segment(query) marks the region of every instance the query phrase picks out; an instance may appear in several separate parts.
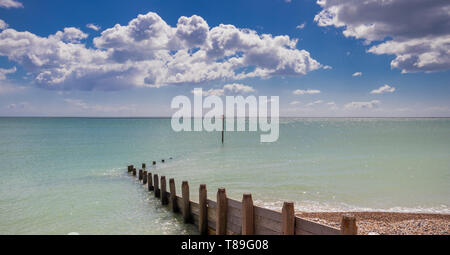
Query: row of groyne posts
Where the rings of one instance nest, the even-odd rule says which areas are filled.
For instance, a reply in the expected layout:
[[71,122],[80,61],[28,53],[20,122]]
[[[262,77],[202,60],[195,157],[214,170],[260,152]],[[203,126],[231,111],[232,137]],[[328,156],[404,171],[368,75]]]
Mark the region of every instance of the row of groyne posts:
[[[148,192],[153,191],[155,198],[160,198],[162,205],[167,205],[173,212],[182,214],[184,222],[195,224],[202,235],[276,235],[357,235],[357,229],[356,220],[353,215],[347,214],[342,216],[340,229],[335,228],[304,219],[295,215],[294,202],[284,202],[281,212],[253,205],[252,194],[243,194],[242,202],[227,198],[225,188],[219,188],[217,192],[217,200],[213,201],[207,198],[207,190],[205,184],[200,184],[198,194],[199,198],[198,203],[190,200],[190,193],[188,181],[182,181],[181,190],[181,197],[176,195],[176,187],[174,178],[169,178],[169,190],[167,190],[166,176],[159,176],[155,173],[147,172],[145,162],[142,167],[138,172],[133,165],[128,165],[128,173],[138,178],[139,182],[148,187]],[[156,166],[156,160],[151,163]],[[164,163],[164,159],[160,162]]]

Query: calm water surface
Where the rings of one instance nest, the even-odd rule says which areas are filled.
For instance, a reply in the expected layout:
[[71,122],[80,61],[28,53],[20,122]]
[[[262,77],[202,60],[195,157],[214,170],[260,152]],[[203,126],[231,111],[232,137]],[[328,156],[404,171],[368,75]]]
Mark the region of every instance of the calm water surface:
[[258,132],[227,132],[225,138],[225,146],[220,145],[220,132],[172,132],[169,119],[102,119],[80,118],[0,118],[0,234],[66,234],[73,231],[82,234],[196,234],[195,227],[183,224],[179,216],[175,217],[126,173],[126,165],[131,164],[138,165],[165,158],[166,164],[159,164],[151,171],[176,179],[178,192],[182,180],[188,180],[191,187],[191,197],[196,200],[199,183],[206,183],[209,197],[214,198],[218,187],[226,187],[228,196],[240,200],[243,192],[251,192],[256,203],[279,210],[283,200],[294,200],[296,209],[310,211],[376,210],[450,213],[450,119],[344,119],[285,118],[280,120],[280,139],[274,143],[260,143]]

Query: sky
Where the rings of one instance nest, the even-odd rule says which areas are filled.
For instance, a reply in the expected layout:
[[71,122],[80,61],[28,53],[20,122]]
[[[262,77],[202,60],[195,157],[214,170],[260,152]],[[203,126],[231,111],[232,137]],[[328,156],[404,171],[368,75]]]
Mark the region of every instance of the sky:
[[193,97],[193,88],[202,88],[205,95],[279,96],[280,116],[313,117],[450,117],[450,1],[432,0],[318,0],[171,1],[99,0],[94,1],[0,0],[0,116],[33,116],[146,117],[169,116],[176,110],[170,108],[171,99],[179,95]]

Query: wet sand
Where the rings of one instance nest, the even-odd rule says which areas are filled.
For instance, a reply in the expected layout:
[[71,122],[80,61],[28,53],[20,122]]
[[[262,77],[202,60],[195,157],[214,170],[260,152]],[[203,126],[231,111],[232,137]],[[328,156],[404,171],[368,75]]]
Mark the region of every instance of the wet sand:
[[295,215],[309,220],[337,228],[340,228],[340,220],[342,215],[349,213],[354,215],[357,220],[358,234],[365,235],[371,234],[388,235],[450,235],[450,214],[435,214],[413,213],[374,212],[317,212],[313,213],[307,212],[299,212]]

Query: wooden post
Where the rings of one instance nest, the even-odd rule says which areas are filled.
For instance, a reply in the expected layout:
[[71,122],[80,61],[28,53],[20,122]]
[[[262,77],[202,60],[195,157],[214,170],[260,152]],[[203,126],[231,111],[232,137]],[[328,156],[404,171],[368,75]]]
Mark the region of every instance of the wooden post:
[[169,180],[170,198],[170,206],[173,212],[178,212],[178,209],[176,193],[176,188],[174,178],[170,178]]
[[147,184],[147,171],[144,170],[143,173],[143,183],[144,185]]
[[182,184],[182,194],[183,204],[183,208],[182,212],[184,221],[185,223],[189,223],[191,221],[190,208],[189,190],[189,186],[187,181],[183,181]]
[[152,175],[149,171],[148,176],[148,191],[150,191],[154,190],[152,176]]
[[284,202],[282,210],[282,234],[285,235],[294,235],[295,227],[295,221],[294,206],[293,202]]
[[161,176],[161,201],[162,205],[167,205],[168,203],[168,199],[166,189],[166,178],[165,176]]
[[163,163],[165,163],[165,160],[163,159],[160,161]]
[[142,163],[142,168],[145,169],[146,168],[146,164],[144,163]]
[[157,174],[154,174],[154,193],[155,197],[160,197],[159,181],[158,176]]
[[251,194],[243,194],[242,203],[242,212],[241,210],[242,216],[242,235],[253,235],[254,233],[254,209],[253,202]]
[[136,168],[133,168],[133,176],[136,176]]
[[139,175],[138,176],[140,182],[143,178],[143,171],[141,168],[139,171]]
[[129,165],[128,168],[128,172],[132,172],[133,170],[133,165]]
[[207,235],[208,231],[207,209],[207,193],[206,186],[205,184],[201,184],[199,188],[199,231],[201,235]]
[[348,214],[346,214],[342,216],[341,223],[341,234],[344,235],[357,235],[357,230],[356,219],[354,215]]
[[224,144],[224,138],[225,124],[225,118],[223,114],[222,117],[222,144]]
[[156,165],[156,161],[154,161],[153,160],[152,165]]
[[216,235],[226,235],[227,231],[227,218],[228,202],[225,188],[219,188],[217,194],[217,198],[216,219]]

